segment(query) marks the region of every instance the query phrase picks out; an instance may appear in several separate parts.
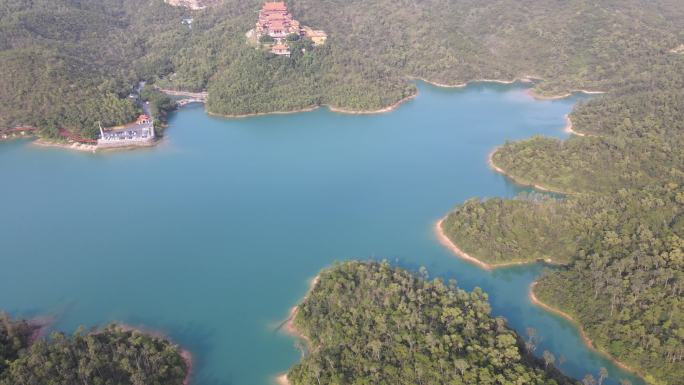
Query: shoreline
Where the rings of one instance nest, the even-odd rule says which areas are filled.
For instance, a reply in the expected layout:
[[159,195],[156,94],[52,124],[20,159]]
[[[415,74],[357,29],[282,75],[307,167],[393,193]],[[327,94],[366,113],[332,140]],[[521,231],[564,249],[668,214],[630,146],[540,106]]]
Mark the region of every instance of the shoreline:
[[29,338],[28,345],[32,345],[40,339],[46,336],[48,331],[54,323],[55,318],[51,316],[39,316],[31,319],[26,322],[33,328],[33,330]]
[[[206,106],[208,95],[207,91],[196,92],[167,89],[155,86],[157,90],[167,95],[176,96],[181,96],[194,99],[177,107],[181,108],[188,104],[197,102],[205,105],[205,111],[208,115],[227,119],[238,119],[269,115],[283,115],[314,111],[322,107],[327,107],[329,111],[342,114],[359,115],[367,115],[387,113],[395,110],[405,103],[417,97],[420,92],[417,91],[385,107],[375,110],[354,110],[341,108],[326,104],[309,106],[293,110],[284,111],[261,112],[242,114],[225,114],[210,112]],[[414,76],[406,77],[415,81],[420,81],[441,88],[464,88],[473,83],[493,83],[510,85],[518,82],[523,83],[532,83],[542,78],[526,75],[512,80],[490,79],[482,78],[470,80],[459,84],[445,84]],[[36,146],[60,148],[84,152],[96,152],[100,150],[109,150],[112,148],[99,148],[99,146],[75,142],[71,143],[54,142],[43,138],[39,138],[33,142]],[[532,89],[524,91],[537,100],[552,100],[565,98],[570,96],[574,93],[597,94],[603,94],[603,91],[573,90],[563,95],[549,96],[540,95]],[[541,186],[518,182],[513,178],[505,174],[502,169],[495,166],[493,168],[519,184],[532,187],[544,191],[566,194],[566,192],[551,189]],[[117,150],[128,150],[158,145],[159,141],[145,145],[136,145],[116,147]],[[573,130],[571,121],[564,131],[579,136],[586,136],[588,135]],[[0,139],[0,142],[23,137],[31,137],[28,135],[16,136]]]
[[[290,310],[287,319],[279,326],[277,330],[282,330],[287,335],[295,337],[298,340],[304,341],[306,344],[307,351],[312,351],[313,345],[309,337],[302,332],[298,330],[294,324],[294,320],[299,310],[299,306],[293,306]],[[309,287],[306,294],[300,301],[300,303],[304,301],[308,297],[309,293],[313,290],[320,280],[320,273],[309,281]],[[278,385],[292,385],[287,377],[287,372],[283,373],[279,374],[275,377],[275,383]],[[301,352],[303,358],[305,354],[303,348]]]
[[410,95],[405,97],[394,103],[386,107],[380,109],[367,111],[361,110],[350,110],[336,107],[328,105],[324,105],[332,112],[353,115],[363,115],[380,114],[390,112],[395,110],[402,105],[407,102],[414,99],[418,96],[419,92],[417,91]]
[[558,100],[570,97],[576,93],[580,93],[588,95],[598,95],[605,94],[605,91],[594,91],[582,89],[574,89],[564,94],[556,95],[542,95],[536,92],[532,89],[530,89],[525,92],[536,100]]
[[276,376],[274,383],[278,385],[292,385],[287,377],[287,373],[286,373]]
[[528,76],[519,77],[512,80],[490,79],[482,78],[470,80],[462,83],[456,84],[446,84],[428,80],[424,78],[411,76],[409,79],[418,80],[436,87],[443,88],[464,88],[473,83],[489,83],[504,84],[508,85],[520,82],[529,84],[540,78],[528,75]]
[[40,138],[35,140],[30,144],[40,147],[47,148],[58,148],[71,150],[83,152],[88,152],[95,153],[98,149],[96,145],[92,145],[84,144],[76,142],[70,143],[64,143],[47,140],[47,139]]
[[565,115],[566,122],[566,126],[565,126],[563,131],[571,135],[575,135],[578,136],[583,137],[587,136],[587,134],[576,131],[573,128],[573,123],[571,119],[569,114]]
[[530,302],[548,312],[556,315],[569,321],[578,331],[583,342],[592,350],[602,355],[614,364],[624,370],[638,376],[643,379],[643,375],[639,371],[620,361],[609,353],[597,347],[596,346],[593,341],[587,334],[580,322],[576,320],[569,314],[561,310],[543,302],[538,298],[534,292],[534,289],[538,282],[534,280],[529,287],[528,296]]
[[311,106],[290,111],[284,111],[262,112],[257,113],[237,114],[223,114],[209,111],[206,107],[206,102],[205,104],[205,111],[208,115],[226,119],[242,119],[246,118],[262,116],[271,115],[285,115],[301,113],[306,112],[310,112],[318,109],[321,106]]
[[447,217],[445,216],[436,222],[434,226],[434,232],[437,239],[440,243],[458,257],[471,263],[476,265],[485,270],[490,271],[501,268],[540,263],[545,263],[551,265],[558,265],[551,260],[552,259],[525,261],[515,261],[499,263],[487,263],[465,252],[448,237],[444,232],[442,224]]
[[[597,347],[592,340],[587,334],[582,325],[569,314],[557,308],[551,306],[541,301],[533,291],[538,282],[534,281],[529,287],[528,296],[530,302],[538,306],[544,310],[567,320],[579,331],[580,337],[586,346],[602,355],[614,364],[622,369],[642,378],[644,377],[639,371],[620,361],[609,353]],[[536,263],[539,261],[521,262],[514,262],[502,264],[490,264],[482,261],[464,252],[446,236],[441,226],[446,216],[435,223],[435,231],[438,241],[458,257],[480,267],[485,270],[490,271],[499,268]],[[549,264],[555,264],[550,260],[544,260],[543,262]],[[279,383],[279,385],[289,385],[289,383]]]
[[205,108],[205,110],[208,115],[228,119],[242,119],[246,118],[270,115],[287,115],[314,111],[322,108],[326,108],[330,111],[336,113],[352,115],[369,115],[387,113],[395,110],[403,104],[417,97],[418,91],[386,107],[375,110],[353,110],[345,109],[325,104],[311,106],[289,111],[281,111],[265,112],[242,114],[224,114],[212,112]]
[[98,145],[87,144],[75,142],[67,142],[63,143],[42,138],[37,138],[31,142],[31,145],[44,148],[57,148],[81,152],[98,153],[110,152],[127,151],[155,147],[161,142],[161,138],[157,139],[152,142],[148,142],[139,144],[134,144],[118,146],[106,146],[102,147]]
[[524,181],[520,179],[510,175],[503,169],[495,165],[493,158],[494,153],[498,150],[500,146],[496,146],[488,155],[488,159],[487,162],[490,168],[497,172],[501,174],[515,183],[521,186],[527,187],[531,187],[537,190],[565,195],[576,195],[574,193],[558,190]]
[[[187,91],[182,91],[157,88],[159,91],[172,96],[184,96],[194,98],[202,98],[205,100],[196,102],[205,104],[205,111],[208,115],[229,119],[238,119],[270,115],[283,115],[314,111],[325,106],[331,112],[354,115],[367,115],[387,113],[395,110],[403,104],[417,97],[419,93],[418,91],[395,102],[385,107],[374,110],[356,110],[337,107],[328,104],[314,105],[291,110],[264,112],[258,112],[242,114],[224,114],[209,111],[206,107],[206,99],[208,94],[206,91],[198,93]],[[416,80],[441,88],[464,88],[473,83],[492,83],[508,85],[516,83],[531,83],[540,78],[532,76],[525,76],[508,80],[479,78],[462,83],[451,85],[428,80],[420,77],[408,76],[409,79]],[[588,94],[597,93],[604,93],[600,91],[588,91],[580,90],[572,92],[583,92]],[[558,99],[572,95],[572,93],[568,93],[567,95],[554,97]]]
[[[114,323],[115,328],[121,331],[125,332],[129,331],[136,332],[164,340],[177,347],[179,354],[185,363],[186,364],[187,372],[183,381],[183,385],[189,385],[192,373],[193,373],[193,355],[189,350],[182,347],[160,331],[156,330],[148,329],[144,327],[136,327],[129,324],[121,323]],[[102,327],[96,331],[96,333],[102,330]]]

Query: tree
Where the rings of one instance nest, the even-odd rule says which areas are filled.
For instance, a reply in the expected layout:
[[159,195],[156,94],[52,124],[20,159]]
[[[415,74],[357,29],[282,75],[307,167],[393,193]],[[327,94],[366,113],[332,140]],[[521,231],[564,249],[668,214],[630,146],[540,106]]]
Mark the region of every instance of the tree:
[[555,363],[555,356],[550,352],[545,350],[543,353],[543,358],[545,363],[545,367],[548,367],[551,363],[551,365]]
[[259,42],[263,44],[270,44],[275,42],[274,38],[267,34],[263,34],[259,39]]
[[599,374],[598,385],[602,385],[604,379],[608,377],[608,372],[606,368],[601,366]]
[[596,381],[593,376],[594,375],[588,374],[583,378],[582,383],[584,385],[596,385]]

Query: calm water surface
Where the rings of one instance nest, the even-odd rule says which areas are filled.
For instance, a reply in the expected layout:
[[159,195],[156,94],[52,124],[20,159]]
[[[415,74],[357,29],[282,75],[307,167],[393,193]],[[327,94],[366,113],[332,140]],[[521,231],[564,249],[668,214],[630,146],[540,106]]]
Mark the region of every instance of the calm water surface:
[[56,315],[55,329],[71,333],[80,325],[88,327],[118,321],[161,330],[192,351],[196,359],[195,385],[264,385],[301,358],[291,339],[274,331],[307,290],[308,280],[333,262],[353,258],[385,258],[413,269],[426,265],[432,276],[455,278],[463,289],[481,287],[490,294],[494,314],[506,317],[517,331],[534,326],[542,338],[537,354],[547,350],[567,358],[561,369],[578,378],[607,366],[613,385],[619,377],[638,382],[583,345],[576,329],[567,322],[532,305],[527,298],[528,286],[540,274],[541,266],[526,266],[488,272],[457,259],[434,240],[432,224],[457,204],[473,196],[514,196],[522,190],[486,167],[487,153],[503,142],[539,134],[563,138],[564,117],[580,97],[556,101],[535,101],[525,94],[525,87],[476,84],[460,90],[443,90],[420,84],[420,96],[390,114],[360,116],[335,114],[323,109],[308,113],[229,120],[208,117],[200,105],[186,107],[172,117],[166,138],[157,148],[129,152],[93,154],[38,148],[23,140],[0,144],[2,214],[0,224],[0,308],[16,316]]

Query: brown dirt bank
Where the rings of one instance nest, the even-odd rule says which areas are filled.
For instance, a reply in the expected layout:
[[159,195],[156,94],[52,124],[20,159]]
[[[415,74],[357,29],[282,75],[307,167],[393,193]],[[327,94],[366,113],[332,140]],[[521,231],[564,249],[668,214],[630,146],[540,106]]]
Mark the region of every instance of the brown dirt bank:
[[493,156],[500,147],[495,147],[488,155],[488,159],[487,163],[493,170],[505,176],[511,180],[515,183],[522,186],[529,186],[541,191],[550,192],[566,195],[577,195],[573,193],[535,184],[529,182],[513,176],[509,174],[504,170],[496,165],[493,160]]
[[[297,339],[305,342],[307,351],[312,351],[313,347],[312,343],[309,337],[299,330],[298,330],[294,324],[294,320],[299,309],[297,305],[290,309],[287,319],[281,324],[282,326],[278,328],[286,334],[297,338]],[[286,372],[282,374],[277,375],[274,382],[279,385],[290,385]],[[320,280],[320,275],[316,275],[309,283],[309,288],[306,295],[302,299],[300,302],[304,301]],[[305,353],[302,349],[302,357]]]
[[51,141],[46,139],[41,139],[36,140],[31,143],[37,146],[49,148],[50,147],[59,148],[78,151],[85,152],[93,152],[93,153],[97,151],[97,146],[95,145],[83,144],[75,142],[73,143],[67,143]]
[[[435,235],[439,242],[457,256],[486,270],[490,270],[514,266],[539,263],[539,260],[525,261],[517,261],[497,263],[487,263],[465,252],[452,241],[444,232],[442,224],[446,218],[445,217],[436,222],[434,229]],[[548,259],[543,261],[544,263],[551,264],[555,264],[552,260]]]
[[529,293],[529,298],[531,302],[547,311],[555,314],[571,322],[578,330],[583,341],[588,347],[604,356],[616,365],[624,370],[625,370],[641,377],[644,377],[640,372],[626,364],[618,360],[609,353],[595,345],[593,341],[587,334],[582,325],[569,314],[557,308],[551,306],[541,301],[534,292],[537,282],[533,282],[530,286]]
[[482,78],[478,79],[470,80],[466,82],[455,84],[447,84],[428,80],[428,79],[417,77],[410,77],[410,79],[419,80],[437,87],[444,88],[463,88],[467,86],[472,83],[489,83],[508,84],[512,84],[517,82],[526,83],[532,83],[535,79],[539,79],[538,77],[530,76],[524,76],[519,78],[515,78],[512,80],[490,79]]
[[605,94],[607,92],[601,91],[593,91],[581,89],[576,89],[571,91],[564,94],[556,95],[542,95],[535,91],[531,89],[526,92],[536,100],[554,100],[563,99],[571,96],[575,93],[581,93],[589,95]]

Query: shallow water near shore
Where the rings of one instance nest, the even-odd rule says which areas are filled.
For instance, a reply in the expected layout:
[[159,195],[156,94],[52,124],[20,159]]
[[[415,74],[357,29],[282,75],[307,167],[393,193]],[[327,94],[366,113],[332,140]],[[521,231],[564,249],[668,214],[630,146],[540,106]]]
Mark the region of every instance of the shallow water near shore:
[[162,331],[195,355],[193,385],[266,385],[301,358],[292,338],[274,331],[306,292],[309,279],[336,261],[357,258],[386,259],[412,269],[425,265],[433,277],[455,278],[463,289],[481,287],[489,293],[494,315],[502,315],[524,336],[526,327],[536,328],[542,340],[535,353],[548,350],[567,359],[560,369],[579,379],[589,372],[596,377],[602,365],[608,368],[611,376],[603,384],[616,384],[621,377],[643,384],[585,346],[572,324],[531,304],[527,295],[530,283],[540,274],[541,266],[520,266],[488,272],[457,258],[435,240],[432,225],[456,205],[471,197],[512,197],[524,190],[487,167],[487,153],[504,142],[540,134],[562,138],[565,116],[582,96],[550,101],[535,101],[525,93],[525,85],[472,84],[462,89],[440,89],[419,82],[419,96],[390,113],[375,115],[342,115],[322,109],[306,113],[227,120],[208,116],[200,105],[188,105],[172,116],[164,141],[155,148],[126,152],[94,154],[39,148],[24,140],[0,143],[3,209],[0,218],[0,308],[15,316],[55,315],[55,329],[71,333],[80,325],[90,327],[116,321]]

